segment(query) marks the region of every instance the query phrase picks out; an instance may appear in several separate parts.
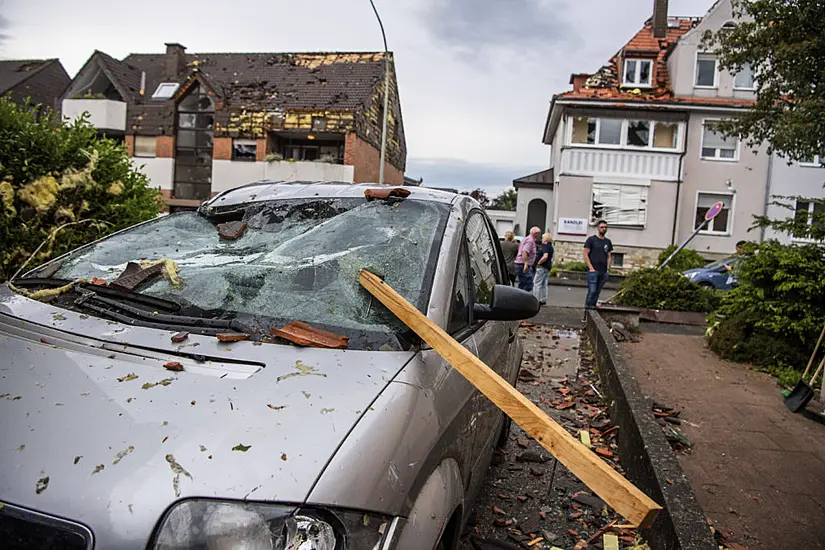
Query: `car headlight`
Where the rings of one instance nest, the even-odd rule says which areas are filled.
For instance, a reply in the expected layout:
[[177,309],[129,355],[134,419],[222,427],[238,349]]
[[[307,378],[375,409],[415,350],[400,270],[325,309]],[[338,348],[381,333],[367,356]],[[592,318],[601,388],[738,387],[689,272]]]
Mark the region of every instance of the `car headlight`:
[[181,550],[186,549],[219,550],[314,550],[379,549],[389,529],[390,520],[386,517],[358,512],[335,511],[323,509],[303,509],[296,506],[194,499],[184,501],[173,507],[162,520],[154,544],[154,550]]

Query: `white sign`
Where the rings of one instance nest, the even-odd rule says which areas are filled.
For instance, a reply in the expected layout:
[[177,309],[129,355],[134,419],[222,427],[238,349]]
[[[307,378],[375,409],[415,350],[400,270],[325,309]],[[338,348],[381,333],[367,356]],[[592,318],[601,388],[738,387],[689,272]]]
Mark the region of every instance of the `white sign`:
[[588,222],[586,219],[572,218],[559,218],[559,223],[557,233],[561,234],[582,235],[587,235],[588,231]]

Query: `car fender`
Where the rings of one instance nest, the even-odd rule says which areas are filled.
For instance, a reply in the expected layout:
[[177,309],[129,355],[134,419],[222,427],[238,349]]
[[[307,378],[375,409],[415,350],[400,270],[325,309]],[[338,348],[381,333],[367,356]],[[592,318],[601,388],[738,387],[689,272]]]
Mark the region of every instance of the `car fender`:
[[464,491],[460,469],[456,461],[450,457],[441,462],[429,477],[418,494],[409,514],[405,525],[394,550],[427,550],[435,548],[454,512],[463,505]]

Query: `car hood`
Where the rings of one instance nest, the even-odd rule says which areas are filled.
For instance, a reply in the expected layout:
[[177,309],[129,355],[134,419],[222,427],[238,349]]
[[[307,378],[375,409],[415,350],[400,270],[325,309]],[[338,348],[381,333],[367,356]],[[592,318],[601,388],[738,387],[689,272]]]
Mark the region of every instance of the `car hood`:
[[[11,293],[0,287],[0,414],[3,420],[0,430],[0,500],[79,521],[91,527],[102,547],[120,547],[148,534],[165,509],[178,499],[194,496],[303,503],[321,473],[355,424],[400,369],[414,356],[413,352],[379,352],[313,349],[246,342],[227,344],[211,337],[191,335],[183,344],[172,344],[169,332],[118,324],[35,302]],[[162,366],[169,361],[181,362],[184,372],[171,372]],[[201,360],[184,356],[195,351]]]
[[690,277],[690,276],[699,274],[704,273],[706,273],[708,270],[701,268],[696,268],[694,269],[690,269],[683,272],[683,275]]

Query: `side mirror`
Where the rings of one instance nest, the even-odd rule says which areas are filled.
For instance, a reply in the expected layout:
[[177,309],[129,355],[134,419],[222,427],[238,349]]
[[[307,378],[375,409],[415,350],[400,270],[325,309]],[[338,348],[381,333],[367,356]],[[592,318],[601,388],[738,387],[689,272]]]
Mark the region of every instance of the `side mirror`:
[[473,308],[474,318],[481,320],[514,321],[528,319],[534,317],[540,310],[539,300],[531,293],[507,285],[495,285],[490,305],[480,304],[474,304]]

